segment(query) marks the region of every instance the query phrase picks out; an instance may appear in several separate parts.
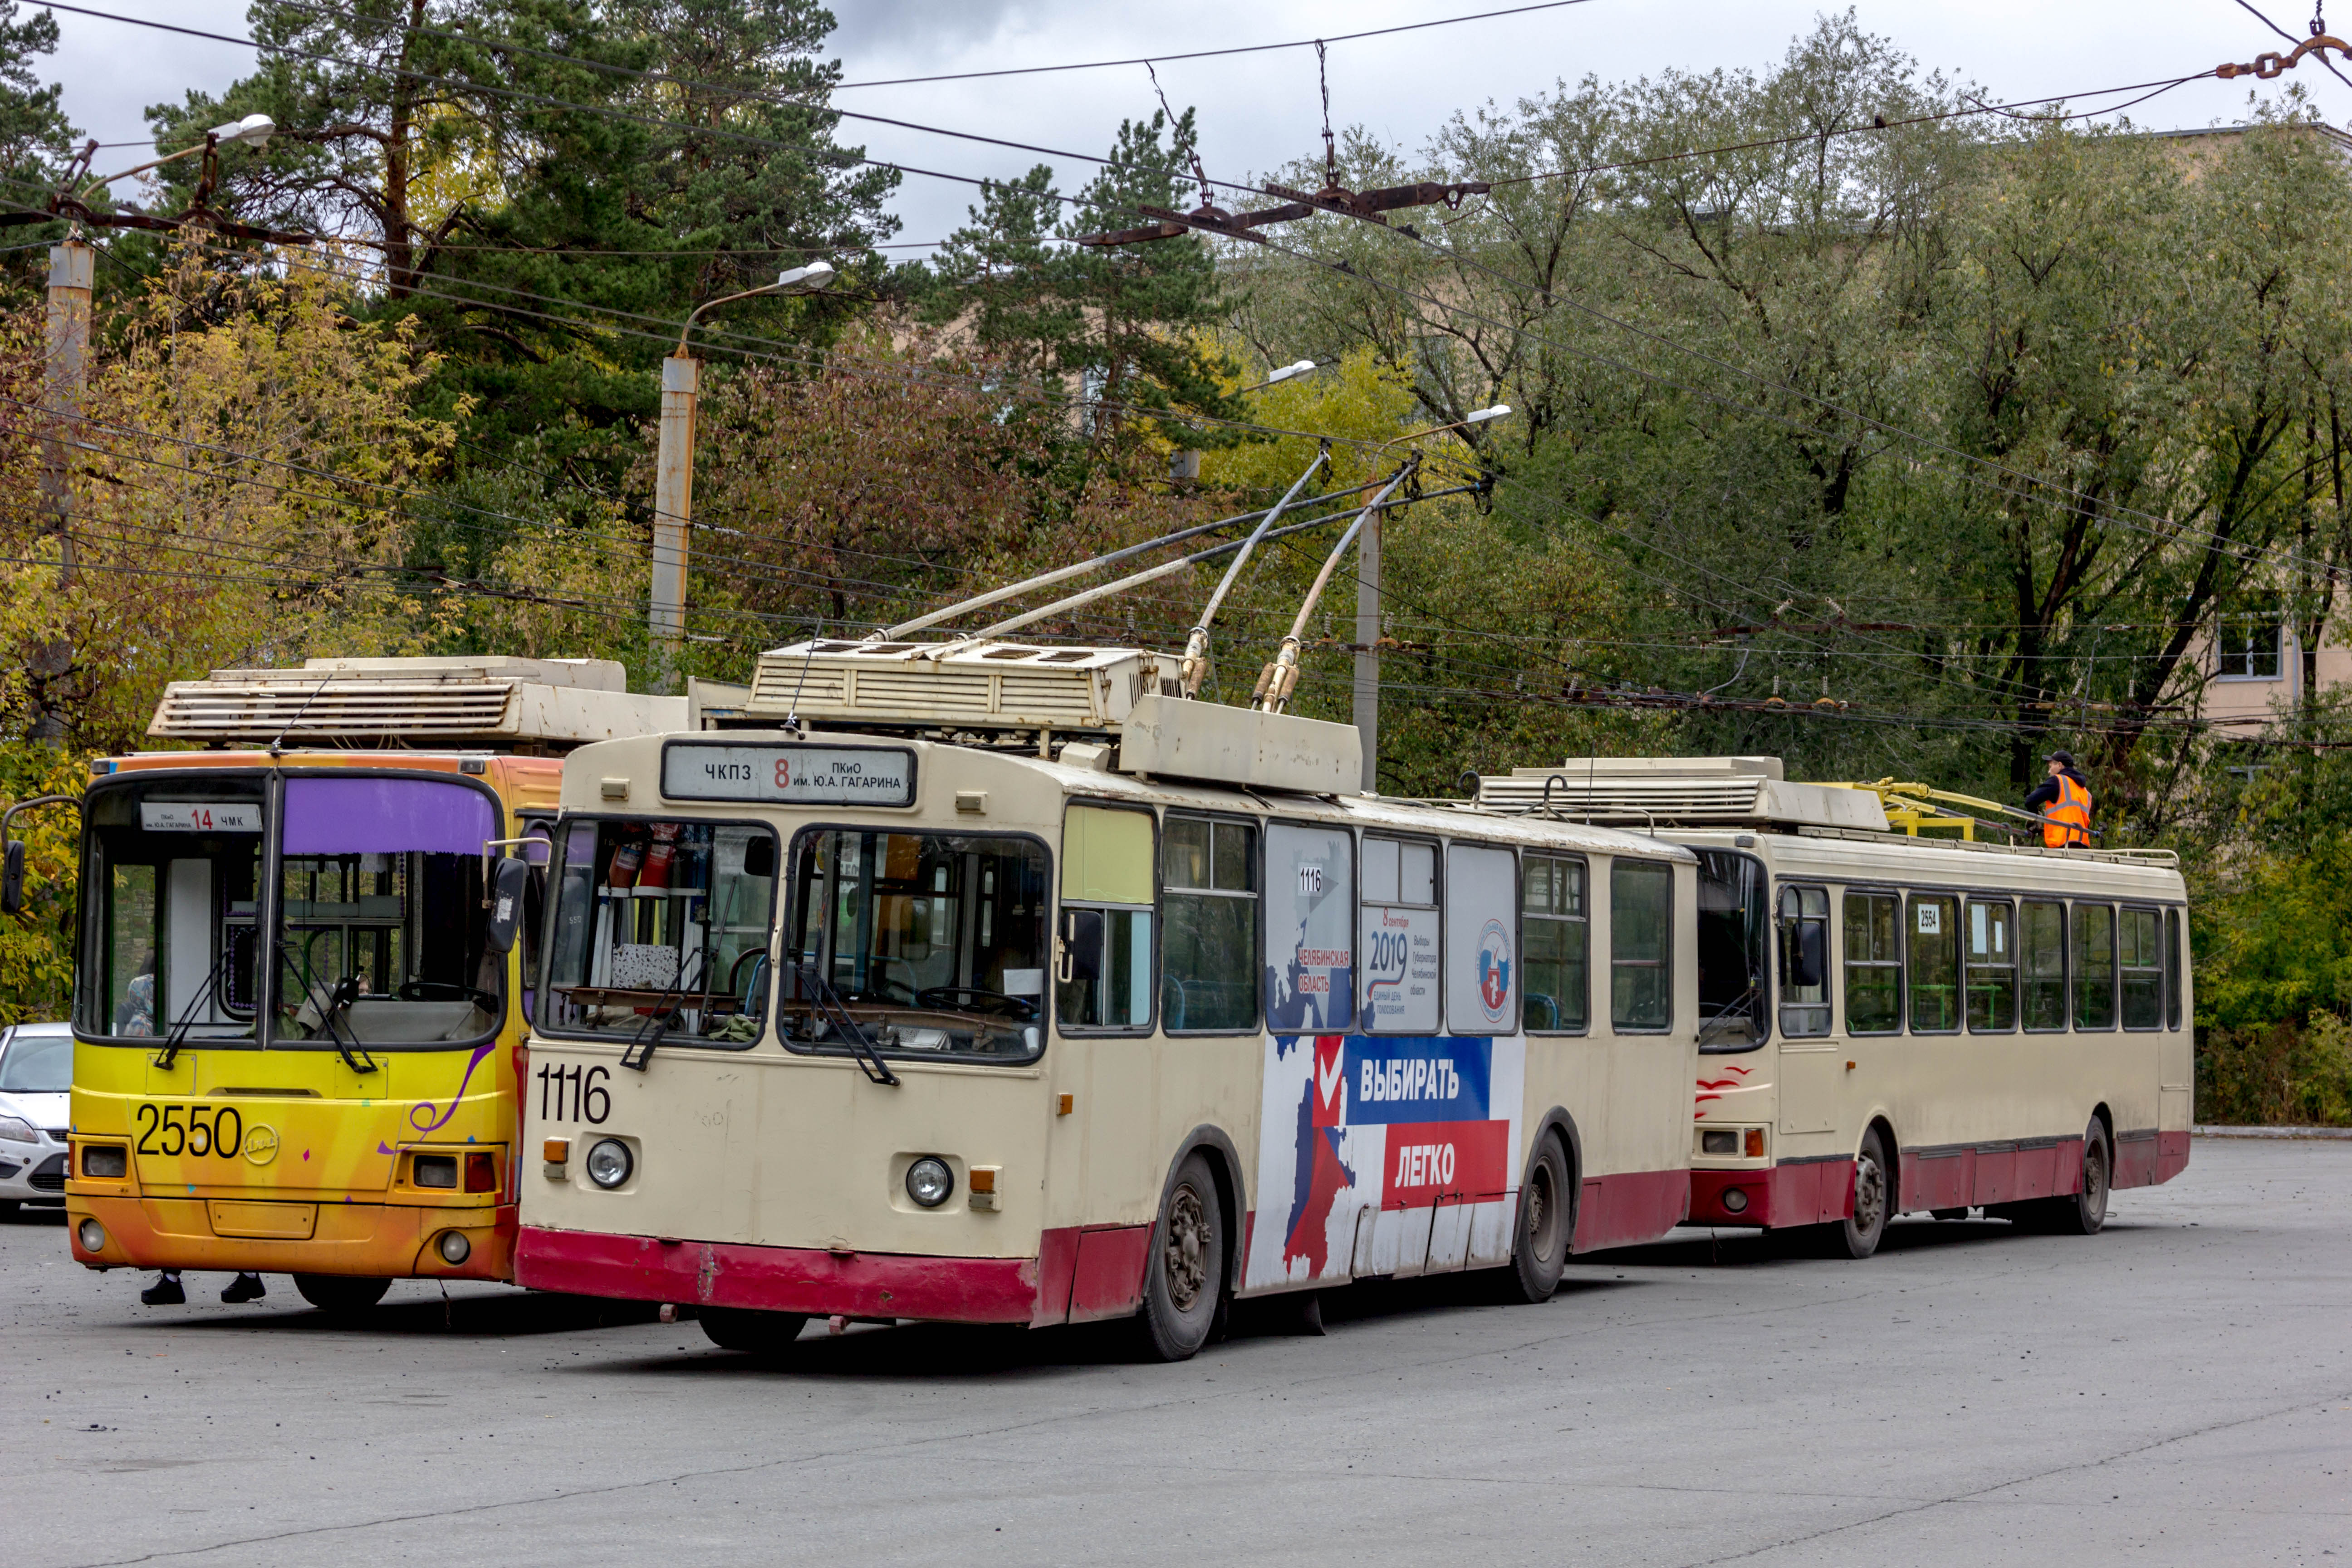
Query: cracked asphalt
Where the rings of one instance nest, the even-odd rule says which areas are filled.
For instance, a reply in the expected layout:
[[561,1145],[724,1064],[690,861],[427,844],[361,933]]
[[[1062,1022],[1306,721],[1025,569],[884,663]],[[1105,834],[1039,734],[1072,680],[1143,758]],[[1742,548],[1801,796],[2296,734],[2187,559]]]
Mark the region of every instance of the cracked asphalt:
[[788,1364],[767,1369],[709,1346],[696,1327],[510,1289],[400,1285],[365,1328],[330,1326],[277,1278],[266,1300],[238,1309],[214,1300],[226,1277],[189,1276],[190,1307],[142,1309],[135,1275],[89,1273],[67,1259],[60,1224],[29,1217],[0,1226],[0,1562],[27,1564],[436,1563],[1283,1563],[1961,1564],[2033,1561],[2352,1564],[2352,1143],[2198,1142],[2188,1173],[2168,1187],[2118,1194],[2107,1233],[2093,1239],[2021,1236],[2000,1222],[1903,1222],[1870,1263],[1832,1262],[1740,1233],[1681,1233],[1663,1245],[1581,1259],[1548,1305],[1485,1306],[1461,1280],[1361,1289],[1328,1300],[1323,1338],[1264,1312],[1189,1365],[1136,1365],[1114,1331],[813,1330]]

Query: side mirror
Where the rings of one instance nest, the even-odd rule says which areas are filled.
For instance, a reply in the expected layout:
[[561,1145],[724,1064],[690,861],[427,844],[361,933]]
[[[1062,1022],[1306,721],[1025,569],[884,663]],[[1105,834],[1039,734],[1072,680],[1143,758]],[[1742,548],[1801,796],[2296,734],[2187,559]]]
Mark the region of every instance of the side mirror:
[[502,954],[511,951],[518,938],[531,868],[525,859],[509,858],[496,861],[491,877],[490,910],[485,937],[490,951]]
[[775,843],[773,838],[763,834],[751,837],[745,845],[744,874],[748,879],[771,879],[775,873]]
[[6,843],[5,853],[5,868],[0,868],[0,911],[9,915],[21,914],[24,909],[24,887],[26,847],[24,841],[12,839]]
[[1812,987],[1823,985],[1826,980],[1826,926],[1819,921],[1806,921],[1800,924],[1796,969],[1792,983],[1798,986]]

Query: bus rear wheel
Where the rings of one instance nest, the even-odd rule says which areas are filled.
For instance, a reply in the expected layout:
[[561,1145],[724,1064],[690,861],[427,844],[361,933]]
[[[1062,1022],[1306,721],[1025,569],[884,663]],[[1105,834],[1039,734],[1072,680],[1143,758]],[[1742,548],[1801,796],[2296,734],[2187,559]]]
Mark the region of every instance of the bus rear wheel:
[[2104,1227],[2111,1185],[2111,1157],[2104,1126],[2095,1119],[2087,1128],[2083,1142],[2083,1162],[2077,1192],[2032,1204],[2027,1217],[2029,1224],[2057,1234],[2095,1236]]
[[1854,1163],[1852,1210],[1848,1216],[1825,1227],[1830,1255],[1855,1260],[1865,1260],[1874,1254],[1882,1239],[1889,1215],[1893,1195],[1891,1174],[1884,1141],[1876,1128],[1870,1129],[1864,1137]]
[[1152,1359],[1170,1363],[1189,1359],[1200,1350],[1214,1327],[1225,1290],[1224,1222],[1217,1191],[1206,1159],[1196,1151],[1182,1161],[1164,1199],[1149,1252],[1139,1322],[1142,1350]]
[[298,1273],[292,1279],[299,1295],[313,1307],[332,1316],[344,1317],[358,1315],[375,1306],[389,1290],[390,1279]]
[[797,1339],[807,1323],[807,1315],[789,1312],[706,1306],[698,1310],[697,1319],[707,1337],[719,1348],[767,1358],[782,1356]]
[[1509,1281],[1504,1292],[1507,1300],[1536,1303],[1549,1300],[1559,1285],[1570,1247],[1570,1188],[1565,1160],[1557,1139],[1548,1133],[1542,1140],[1522,1191]]

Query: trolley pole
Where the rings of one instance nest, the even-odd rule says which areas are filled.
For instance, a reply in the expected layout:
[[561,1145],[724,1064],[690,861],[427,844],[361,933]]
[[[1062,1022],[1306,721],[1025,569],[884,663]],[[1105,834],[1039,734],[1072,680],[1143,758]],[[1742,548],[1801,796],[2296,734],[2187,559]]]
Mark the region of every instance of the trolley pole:
[[[94,268],[94,248],[76,237],[51,247],[47,296],[45,389],[46,419],[40,442],[39,489],[42,507],[58,547],[58,585],[61,611],[71,617],[67,595],[76,584],[72,521],[71,454],[78,443],[68,433],[80,413],[85,385]],[[68,621],[58,636],[42,644],[29,659],[34,712],[29,731],[31,738],[53,744],[61,743],[67,732],[60,695],[53,687],[71,671],[75,651]]]
[[1376,648],[1381,633],[1381,541],[1383,509],[1374,509],[1367,518],[1358,546],[1358,580],[1353,681],[1353,723],[1360,732],[1362,757],[1360,788],[1369,795],[1376,790],[1378,768],[1380,656]]
[[654,644],[653,688],[663,694],[673,690],[677,681],[679,647],[684,632],[684,604],[691,514],[693,465],[699,363],[681,353],[663,361],[651,564],[649,627]]

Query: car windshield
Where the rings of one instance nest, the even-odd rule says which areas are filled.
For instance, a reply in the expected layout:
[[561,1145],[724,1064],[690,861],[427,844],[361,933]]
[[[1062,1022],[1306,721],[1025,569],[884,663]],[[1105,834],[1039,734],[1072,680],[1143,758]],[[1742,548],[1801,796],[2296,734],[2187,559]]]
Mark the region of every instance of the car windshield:
[[1033,841],[1007,837],[821,830],[803,833],[794,841],[792,893],[779,1004],[786,1042],[805,1048],[840,1048],[845,1015],[883,1049],[969,1056],[999,1061],[1033,1058],[1041,1049],[1048,891],[1046,852]]
[[16,1033],[0,1056],[0,1091],[25,1093],[65,1093],[70,1089],[73,1040],[69,1035]]

